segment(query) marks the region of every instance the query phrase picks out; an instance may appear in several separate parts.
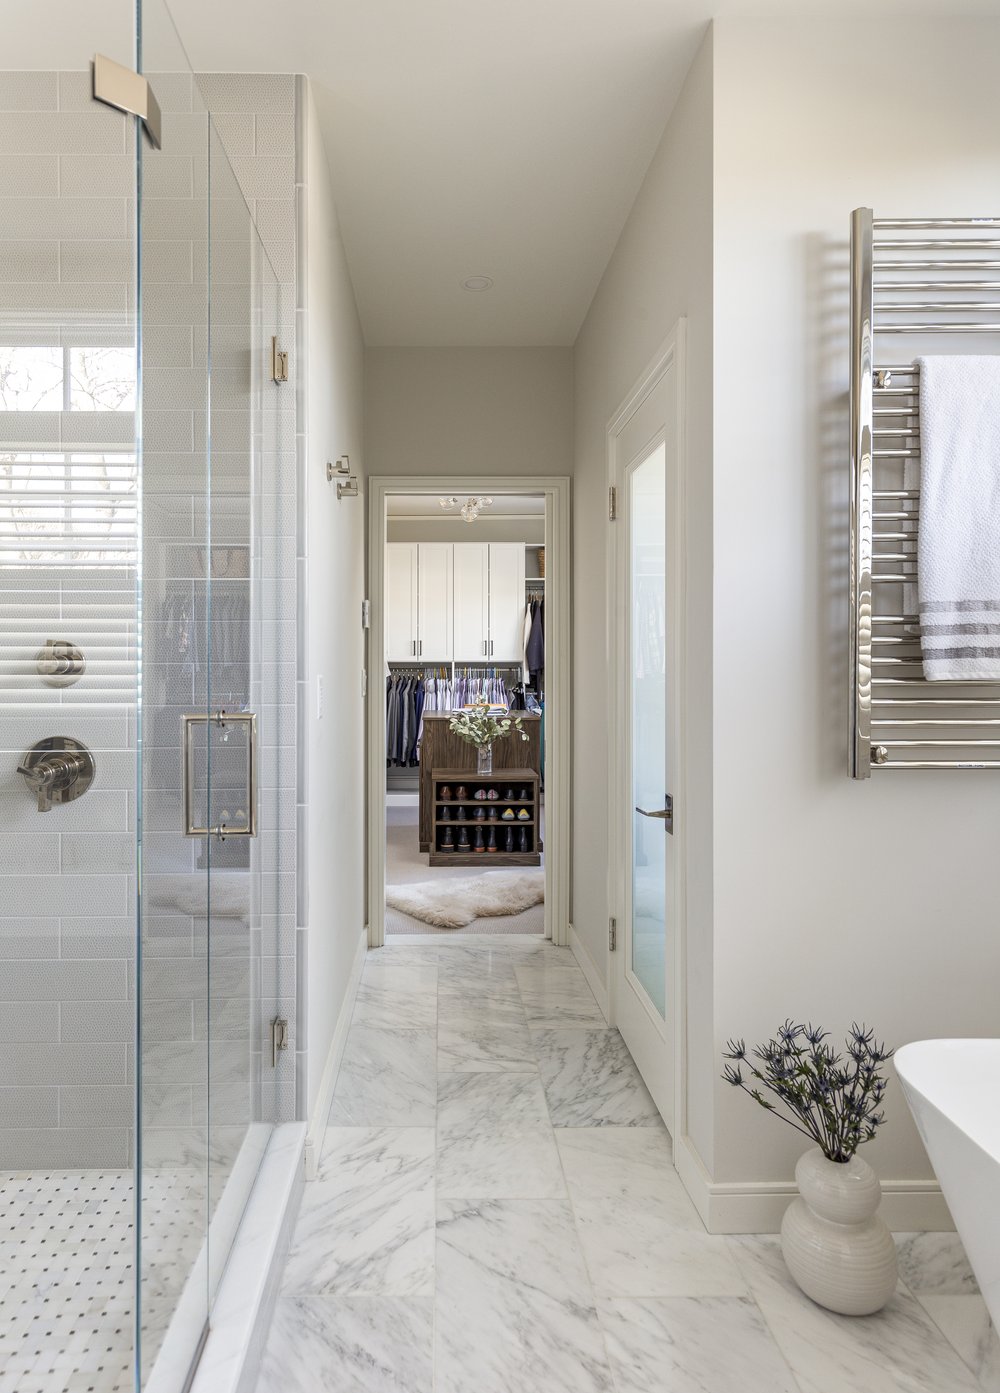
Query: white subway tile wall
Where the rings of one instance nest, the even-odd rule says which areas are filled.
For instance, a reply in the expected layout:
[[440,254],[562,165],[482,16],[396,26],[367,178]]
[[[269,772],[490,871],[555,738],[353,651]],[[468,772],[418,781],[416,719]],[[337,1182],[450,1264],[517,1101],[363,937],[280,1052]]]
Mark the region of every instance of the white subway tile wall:
[[[149,1158],[183,1158],[204,1145],[206,1015],[212,1015],[212,1111],[224,1166],[251,1115],[282,1121],[295,1116],[297,1064],[304,1077],[305,1055],[296,1049],[296,957],[305,950],[296,916],[296,662],[295,641],[297,488],[296,356],[287,385],[252,392],[246,350],[251,325],[258,354],[276,333],[291,348],[295,329],[296,81],[293,77],[213,75],[199,80],[238,179],[227,190],[221,159],[213,169],[212,403],[206,408],[208,175],[202,103],[188,78],[167,73],[153,80],[165,117],[165,153],[146,160],[144,178],[145,524],[144,917],[144,1122],[151,1132]],[[9,1048],[0,1104],[0,1168],[129,1165],[135,938],[136,575],[131,565],[36,564],[37,538],[8,505],[0,548],[24,545],[17,564],[0,564],[0,954],[4,962],[0,1034]],[[0,353],[18,346],[130,346],[134,337],[133,168],[125,119],[91,101],[89,74],[0,73],[0,330]],[[177,626],[161,609],[169,590],[190,595],[195,651],[206,652],[205,587],[193,558],[210,520],[214,545],[252,537],[262,564],[254,615],[232,653],[232,672],[259,656],[260,685],[229,693],[259,709],[262,758],[260,839],[252,848],[231,841],[214,859],[246,881],[258,869],[260,893],[213,925],[211,999],[205,1007],[205,921],[176,882],[201,880],[202,843],[180,838],[178,735],[181,714],[206,697],[205,664],[169,651]],[[13,410],[0,372],[0,508],[18,476],[42,454],[65,461],[72,450],[128,462],[135,452],[132,411]],[[30,744],[52,734],[72,734],[94,751],[98,774],[86,797],[41,815],[15,767]],[[88,671],[74,688],[44,687],[35,669],[36,654],[52,638],[68,639],[85,651]],[[291,1049],[270,1069],[269,1018],[280,1011],[292,1022]],[[241,193],[257,219],[276,278],[255,255]],[[206,435],[210,424],[213,450],[211,519],[203,503]],[[216,585],[216,591],[249,598],[248,570]],[[244,611],[222,601],[214,623],[232,628]]]

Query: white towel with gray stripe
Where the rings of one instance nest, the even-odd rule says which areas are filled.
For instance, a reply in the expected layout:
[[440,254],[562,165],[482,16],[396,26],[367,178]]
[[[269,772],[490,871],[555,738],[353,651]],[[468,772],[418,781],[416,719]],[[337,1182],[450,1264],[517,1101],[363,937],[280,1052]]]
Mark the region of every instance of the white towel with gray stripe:
[[920,376],[920,490],[917,581],[924,677],[930,681],[1000,680],[1000,356],[928,356],[918,360]]

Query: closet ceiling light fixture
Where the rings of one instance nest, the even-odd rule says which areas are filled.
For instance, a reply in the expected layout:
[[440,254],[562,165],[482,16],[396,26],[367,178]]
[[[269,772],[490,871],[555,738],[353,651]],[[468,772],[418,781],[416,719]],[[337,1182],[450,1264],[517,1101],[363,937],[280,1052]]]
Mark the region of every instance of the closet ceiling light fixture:
[[466,523],[473,523],[479,515],[480,511],[484,508],[491,506],[493,501],[491,497],[475,496],[467,499],[460,509],[460,514]]
[[461,283],[462,287],[468,291],[479,292],[487,291],[493,287],[494,283],[493,279],[487,275],[475,275],[464,279]]

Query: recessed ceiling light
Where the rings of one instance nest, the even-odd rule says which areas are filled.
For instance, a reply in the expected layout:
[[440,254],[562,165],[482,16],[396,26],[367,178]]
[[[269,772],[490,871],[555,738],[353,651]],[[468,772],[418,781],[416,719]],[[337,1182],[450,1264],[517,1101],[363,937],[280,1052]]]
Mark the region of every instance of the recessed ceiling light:
[[476,275],[467,278],[461,282],[463,288],[470,291],[480,292],[489,290],[493,286],[494,282],[490,276],[484,275]]

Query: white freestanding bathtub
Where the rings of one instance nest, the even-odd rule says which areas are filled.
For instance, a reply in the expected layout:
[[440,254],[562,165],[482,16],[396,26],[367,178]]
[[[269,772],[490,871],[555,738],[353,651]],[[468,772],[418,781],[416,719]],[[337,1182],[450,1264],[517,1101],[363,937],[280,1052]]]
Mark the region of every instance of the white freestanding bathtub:
[[1000,1329],[1000,1039],[944,1039],[915,1042],[899,1049],[894,1056],[896,1071],[994,1323]]

